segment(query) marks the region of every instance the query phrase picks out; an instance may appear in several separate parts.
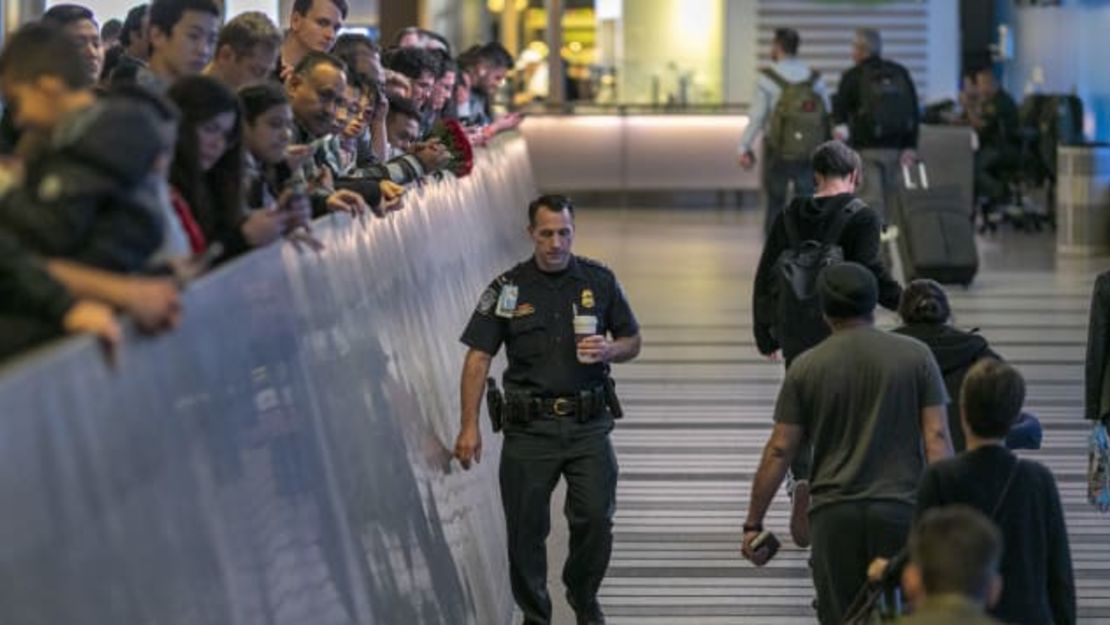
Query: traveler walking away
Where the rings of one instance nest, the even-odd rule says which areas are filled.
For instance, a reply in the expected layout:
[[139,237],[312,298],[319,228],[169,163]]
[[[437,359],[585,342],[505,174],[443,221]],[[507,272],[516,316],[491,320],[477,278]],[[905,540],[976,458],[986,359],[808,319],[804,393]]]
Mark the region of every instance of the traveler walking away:
[[[959,393],[968,370],[977,362],[986,358],[1003,359],[989,347],[988,340],[975,330],[963,331],[950,325],[952,315],[947,296],[941,285],[931,280],[916,280],[908,284],[903,292],[898,311],[904,324],[892,331],[921,340],[930,348],[942,372],[951,402],[948,407],[949,428],[955,452],[962,452],[966,447],[958,404]],[[1039,449],[1042,436],[1041,424],[1035,416],[1022,411],[1017,420],[1005,437],[1005,446],[1010,449]]]
[[571,254],[575,231],[573,205],[564,196],[544,195],[529,204],[529,232],[535,247],[534,256],[498,277],[483,294],[461,339],[469,348],[462,376],[462,425],[454,453],[465,469],[481,459],[482,445],[477,415],[492,358],[505,343],[508,358],[503,401],[491,379],[490,410],[495,432],[503,427],[505,437],[500,462],[500,484],[508,537],[508,552],[513,596],[524,616],[525,625],[550,625],[552,608],[548,593],[545,540],[550,528],[550,495],[560,477],[566,479],[570,552],[563,571],[568,601],[576,613],[578,625],[605,623],[596,595],[609,564],[618,467],[609,434],[621,412],[610,374],[610,364],[629,361],[638,355],[641,343],[637,321],[613,272],[596,262]]
[[818,275],[817,286],[821,308],[833,335],[799,356],[788,369],[775,406],[775,425],[753,482],[743,537],[743,554],[752,559],[751,542],[760,534],[769,505],[808,436],[813,450],[809,523],[811,529],[813,577],[817,592],[819,621],[825,625],[839,624],[851,599],[863,584],[868,563],[876,557],[888,557],[904,546],[920,479],[926,464],[952,455],[945,408],[948,398],[940,372],[928,348],[916,340],[875,329],[874,312],[879,293],[878,283],[871,269],[848,262],[829,266]]
[[[901,289],[884,267],[880,255],[880,219],[878,214],[855,197],[861,167],[858,154],[839,141],[830,141],[821,145],[813,154],[812,163],[817,189],[815,196],[795,198],[783,213],[776,218],[760,259],[753,288],[753,329],[757,347],[762,354],[772,356],[780,349],[788,368],[800,354],[826,338],[830,331],[823,317],[815,287],[817,274],[824,266],[843,260],[859,263],[871,270],[879,285],[879,303],[890,309],[896,309]],[[808,545],[807,515],[809,464],[808,445],[803,447],[790,471],[795,485],[790,489],[795,504],[791,534],[799,547]]]
[[763,69],[757,79],[749,122],[742,134],[738,150],[740,165],[747,170],[754,166],[756,158],[752,148],[758,134],[763,132],[763,186],[766,204],[765,233],[769,231],[786,203],[790,184],[795,196],[812,196],[814,185],[810,159],[814,150],[829,138],[829,106],[827,89],[820,74],[797,59],[800,37],[796,30],[784,28],[775,31],[771,46],[772,66]]
[[860,191],[860,197],[889,221],[886,198],[896,183],[900,165],[911,165],[917,160],[916,151],[918,139],[920,114],[917,92],[911,75],[904,66],[882,57],[882,39],[877,31],[870,29],[856,30],[852,51],[854,66],[842,75],[833,104],[834,137],[847,141],[859,152],[864,164],[863,186]]

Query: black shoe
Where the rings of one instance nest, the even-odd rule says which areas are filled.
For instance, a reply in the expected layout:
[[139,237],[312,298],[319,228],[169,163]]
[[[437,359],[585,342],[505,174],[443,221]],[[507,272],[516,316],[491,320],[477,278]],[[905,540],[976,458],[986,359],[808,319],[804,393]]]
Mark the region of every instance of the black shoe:
[[592,606],[579,610],[577,606],[567,598],[571,608],[574,609],[576,616],[576,625],[605,625],[605,618],[600,606],[596,600],[592,602]]

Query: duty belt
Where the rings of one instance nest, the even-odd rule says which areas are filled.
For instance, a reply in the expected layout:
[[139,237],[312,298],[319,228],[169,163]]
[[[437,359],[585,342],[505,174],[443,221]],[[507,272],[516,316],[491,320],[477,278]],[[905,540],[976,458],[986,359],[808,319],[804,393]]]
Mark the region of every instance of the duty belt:
[[605,407],[605,387],[598,387],[590,390],[583,391],[576,395],[548,397],[526,393],[506,392],[506,420],[510,422],[526,422],[536,419],[556,417],[575,417],[580,421],[585,421],[601,415]]

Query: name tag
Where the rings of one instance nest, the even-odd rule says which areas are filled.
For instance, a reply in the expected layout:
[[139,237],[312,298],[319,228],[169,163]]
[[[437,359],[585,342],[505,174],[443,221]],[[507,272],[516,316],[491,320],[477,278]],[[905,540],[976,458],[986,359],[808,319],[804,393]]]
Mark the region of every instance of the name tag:
[[517,306],[517,302],[519,294],[519,288],[515,285],[507,284],[502,287],[495,313],[498,317],[507,318],[511,319]]

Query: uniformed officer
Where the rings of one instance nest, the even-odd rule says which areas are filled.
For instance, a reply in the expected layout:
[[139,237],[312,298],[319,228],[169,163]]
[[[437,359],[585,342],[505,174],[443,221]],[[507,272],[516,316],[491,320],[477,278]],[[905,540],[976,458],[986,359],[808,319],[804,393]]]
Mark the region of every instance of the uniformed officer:
[[573,205],[565,196],[544,195],[529,204],[529,233],[535,245],[533,257],[498,277],[484,293],[461,339],[469,348],[462,376],[462,419],[454,453],[465,469],[482,458],[478,408],[492,358],[504,342],[509,363],[504,375],[504,439],[500,467],[501,494],[506,522],[512,592],[527,625],[550,624],[552,607],[547,590],[546,540],[550,527],[550,496],[561,475],[567,482],[566,514],[570,535],[569,554],[562,573],[569,601],[580,625],[605,623],[596,596],[609,562],[618,467],[609,434],[620,411],[609,375],[609,363],[629,361],[638,355],[641,343],[638,324],[613,273],[601,264],[571,254],[575,230]]

